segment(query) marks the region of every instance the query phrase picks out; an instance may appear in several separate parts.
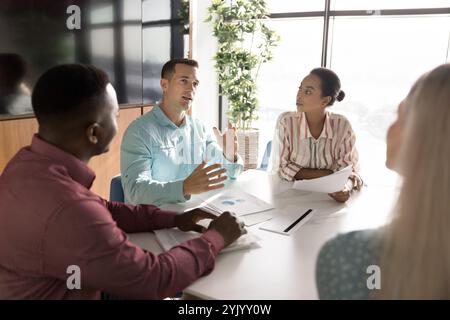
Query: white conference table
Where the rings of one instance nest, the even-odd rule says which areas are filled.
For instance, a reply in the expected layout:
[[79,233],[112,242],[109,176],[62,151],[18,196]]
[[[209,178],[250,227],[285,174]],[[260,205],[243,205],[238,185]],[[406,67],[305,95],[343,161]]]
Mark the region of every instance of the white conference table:
[[[318,209],[318,215],[313,217],[290,236],[283,235],[259,229],[260,223],[248,228],[261,239],[259,248],[220,253],[216,260],[215,267],[211,274],[199,279],[187,288],[185,292],[204,299],[232,300],[237,299],[249,300],[278,299],[288,300],[309,299],[318,299],[315,281],[315,265],[319,250],[326,241],[340,233],[356,230],[379,227],[387,221],[397,192],[395,188],[379,187],[364,187],[362,191],[353,194],[350,200],[344,204],[337,203],[327,195],[291,189],[292,183],[280,179],[264,171],[247,170],[237,179],[228,184],[227,188],[240,188],[272,204],[278,209],[294,205]],[[156,254],[163,251],[158,244],[153,233],[129,234],[131,241]],[[197,196],[186,203],[166,206],[165,208],[183,210],[201,203],[201,199]]]

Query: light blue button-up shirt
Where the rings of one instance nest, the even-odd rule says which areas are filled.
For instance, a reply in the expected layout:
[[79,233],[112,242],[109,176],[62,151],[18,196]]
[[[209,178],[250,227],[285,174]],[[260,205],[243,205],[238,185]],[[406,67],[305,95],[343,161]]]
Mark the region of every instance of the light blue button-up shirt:
[[158,206],[168,203],[183,202],[187,200],[183,193],[183,182],[204,159],[209,164],[219,163],[227,169],[228,178],[235,178],[243,169],[243,162],[239,156],[236,163],[230,162],[224,157],[223,152],[212,135],[199,120],[186,116],[183,124],[179,127],[172,122],[164,113],[158,105],[153,110],[136,119],[127,129],[122,140],[121,151],[121,167],[122,183],[126,202],[134,204],[153,204]]

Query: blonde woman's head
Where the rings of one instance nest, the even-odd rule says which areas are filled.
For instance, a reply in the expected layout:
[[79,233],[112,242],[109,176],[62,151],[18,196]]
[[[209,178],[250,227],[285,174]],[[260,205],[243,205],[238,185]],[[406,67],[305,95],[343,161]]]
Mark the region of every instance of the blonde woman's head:
[[402,152],[400,161],[405,168],[405,174],[412,174],[411,169],[421,168],[431,174],[438,174],[441,178],[445,178],[441,174],[445,168],[445,173],[449,173],[446,168],[450,168],[450,140],[450,64],[446,64],[438,67],[426,74],[416,83],[407,99],[404,146],[405,150]]
[[388,136],[388,150],[390,145],[391,158],[387,162],[400,172],[404,180],[397,204],[393,221],[387,228],[387,233],[384,239],[382,255],[382,286],[380,296],[384,298],[450,298],[450,217],[450,63],[436,68],[419,79],[404,102],[404,110],[401,121],[400,139],[392,139],[392,131]]

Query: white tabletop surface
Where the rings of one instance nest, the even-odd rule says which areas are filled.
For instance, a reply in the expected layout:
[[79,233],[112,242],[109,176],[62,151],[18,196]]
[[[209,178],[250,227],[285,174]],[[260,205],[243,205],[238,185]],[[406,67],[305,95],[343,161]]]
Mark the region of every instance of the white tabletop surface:
[[[261,223],[248,228],[261,239],[258,248],[222,253],[217,257],[213,273],[201,278],[187,288],[184,292],[207,299],[318,299],[315,281],[315,264],[318,252],[324,242],[340,233],[356,230],[378,227],[386,223],[396,196],[396,189],[385,187],[364,187],[362,191],[353,194],[350,200],[344,204],[339,204],[327,195],[291,189],[292,184],[259,170],[247,170],[236,180],[230,182],[227,188],[240,188],[272,204],[278,209],[294,205],[301,207],[307,206],[319,210],[317,214],[290,236],[282,235],[258,229]],[[155,253],[162,252],[152,233],[141,233],[137,234],[129,234],[131,241]],[[201,202],[198,196],[183,204],[164,206],[170,209],[183,210]]]

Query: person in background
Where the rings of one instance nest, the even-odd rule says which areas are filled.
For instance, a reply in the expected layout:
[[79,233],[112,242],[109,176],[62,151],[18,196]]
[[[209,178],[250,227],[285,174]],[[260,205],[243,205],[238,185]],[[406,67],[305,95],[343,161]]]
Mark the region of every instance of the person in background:
[[[92,157],[107,152],[110,144],[117,131],[118,104],[115,92],[105,72],[89,65],[71,64],[53,67],[39,78],[32,95],[32,103],[39,125],[39,132],[33,137],[31,145],[20,150],[9,162],[0,178],[0,299],[99,299],[102,292],[118,297],[132,299],[158,299],[173,295],[180,291],[200,277],[212,271],[217,254],[244,233],[243,224],[238,222],[230,213],[224,213],[218,218],[200,210],[191,211],[179,214],[149,205],[136,206],[107,201],[90,191],[95,175],[87,164]],[[184,231],[204,232],[200,237],[183,243],[167,252],[157,255],[144,250],[130,242],[125,233],[143,232],[172,227],[177,227]],[[67,284],[72,271],[78,268],[79,286],[74,288]],[[213,219],[207,230],[196,223],[204,218]]]
[[[398,117],[388,130],[387,139],[387,167],[399,173],[402,178],[402,184],[391,222],[382,228],[352,232],[340,235],[326,243],[319,252],[316,269],[316,279],[320,299],[450,299],[450,252],[448,246],[450,239],[448,229],[450,225],[450,145],[447,140],[450,135],[450,64],[445,64],[434,69],[420,78],[413,87],[404,101],[399,104]],[[376,266],[378,274],[379,286],[375,286],[374,279],[368,287],[368,277],[373,274],[367,272],[369,266]]]
[[19,115],[33,112],[31,105],[31,95],[29,90],[24,83],[23,80],[26,74],[26,69],[27,69],[25,60],[19,55],[14,53],[0,53],[0,115]]
[[136,204],[149,204],[162,205],[168,203],[184,202],[190,199],[191,195],[198,194],[223,187],[227,176],[235,179],[243,169],[243,163],[237,152],[237,143],[236,130],[232,126],[223,134],[214,127],[215,139],[200,121],[188,115],[198,87],[199,81],[197,76],[198,64],[195,60],[183,59],[174,59],[169,61],[163,66],[161,74],[161,86],[163,93],[163,98],[161,103],[157,105],[149,112],[133,122],[127,129],[122,140],[121,151],[121,167],[122,183],[126,202]]
[[280,115],[277,121],[273,146],[273,156],[272,171],[276,172],[281,178],[290,181],[323,177],[350,165],[353,171],[344,190],[329,195],[340,203],[348,200],[352,190],[359,190],[363,184],[359,174],[358,154],[355,145],[356,138],[349,121],[344,116],[329,112],[328,108],[333,105],[335,101],[342,101],[345,95],[338,77],[333,71],[325,68],[315,68],[301,82],[296,98],[297,112],[286,112]]

